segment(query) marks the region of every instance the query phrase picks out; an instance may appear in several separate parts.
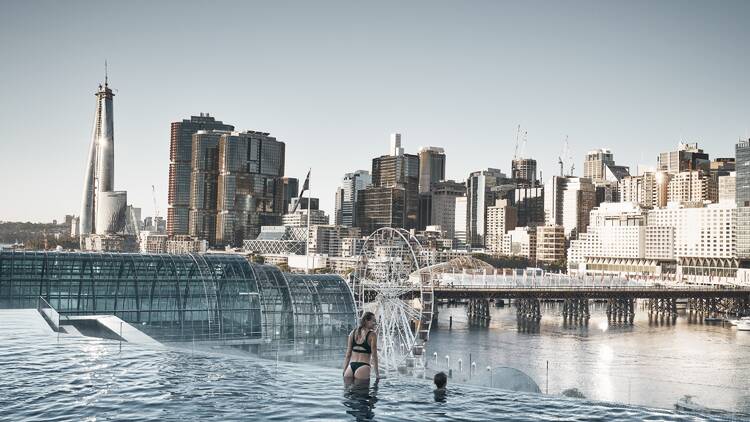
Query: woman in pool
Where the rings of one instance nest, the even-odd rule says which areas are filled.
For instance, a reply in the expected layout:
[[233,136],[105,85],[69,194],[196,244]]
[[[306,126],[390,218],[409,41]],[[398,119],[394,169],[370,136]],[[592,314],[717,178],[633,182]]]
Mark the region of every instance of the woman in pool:
[[369,379],[371,373],[370,362],[377,378],[380,378],[378,368],[377,343],[377,335],[374,330],[377,323],[375,316],[372,312],[365,312],[362,316],[359,326],[349,335],[343,371],[344,378],[365,379]]

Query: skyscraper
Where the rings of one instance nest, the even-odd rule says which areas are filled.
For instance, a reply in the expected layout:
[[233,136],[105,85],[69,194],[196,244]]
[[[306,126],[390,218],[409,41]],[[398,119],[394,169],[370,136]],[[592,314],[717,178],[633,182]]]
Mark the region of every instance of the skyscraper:
[[736,145],[736,185],[735,192],[737,211],[737,255],[740,261],[740,268],[746,269],[750,268],[750,138],[748,139],[741,139]]
[[487,206],[494,204],[495,196],[491,188],[501,185],[507,180],[506,175],[498,169],[489,168],[488,170],[477,171],[470,174],[466,182],[467,202],[466,233],[467,243],[473,247],[484,247],[485,243],[486,217]]
[[359,196],[359,191],[363,190],[372,184],[372,179],[369,172],[365,170],[358,170],[352,173],[346,173],[343,178],[342,184],[336,193],[335,212],[335,224],[345,226],[352,227],[356,226],[356,206]]
[[201,113],[200,116],[191,116],[190,120],[186,120],[171,123],[169,180],[168,193],[167,235],[187,235],[189,231],[189,216],[191,181],[192,172],[191,168],[193,155],[192,142],[192,135],[201,130],[214,130],[233,131],[235,127],[216,120],[207,114]]
[[292,202],[292,198],[297,198],[299,195],[299,180],[296,178],[286,177],[282,177],[283,200],[283,204],[282,208],[284,213],[288,212],[289,206]]
[[221,245],[242,245],[244,239],[254,239],[260,231],[260,227],[266,225],[279,225],[281,221],[283,200],[283,180],[285,161],[285,144],[263,132],[245,131],[222,135],[219,141],[218,159],[219,167],[216,242]]
[[216,241],[216,224],[219,168],[218,151],[220,136],[231,132],[221,131],[210,131],[200,130],[193,135],[191,189],[190,196],[189,235],[207,240],[210,245],[214,245]]
[[[405,154],[401,145],[401,134],[392,134],[391,139],[391,154],[378,157],[372,160],[372,186],[362,191],[365,203],[361,206],[357,206],[356,220],[363,233],[367,235],[387,222],[390,227],[399,227],[407,229],[417,228],[419,203],[419,156],[411,154]],[[397,201],[389,204],[377,204],[372,201]]]
[[104,86],[99,85],[96,95],[96,105],[93,132],[87,160],[80,219],[80,235],[101,234],[110,234],[118,232],[124,228],[126,217],[127,197],[125,191],[114,191],[114,169],[113,92],[109,87],[106,75]]
[[419,193],[429,193],[432,184],[445,179],[445,170],[446,156],[442,147],[421,147],[418,152],[419,162]]
[[564,227],[564,233],[567,238],[576,238],[578,234],[586,231],[589,223],[590,211],[595,207],[596,195],[595,187],[590,179],[571,176],[553,176],[545,187],[544,195],[545,221],[547,226],[560,225]]

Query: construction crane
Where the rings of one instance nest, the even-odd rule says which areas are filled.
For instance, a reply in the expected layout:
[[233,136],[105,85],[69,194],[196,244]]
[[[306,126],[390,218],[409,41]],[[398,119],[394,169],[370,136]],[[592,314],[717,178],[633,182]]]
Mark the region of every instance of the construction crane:
[[[155,220],[160,216],[159,209],[157,203],[155,187],[156,186],[152,185],[152,195],[154,207],[154,220]],[[156,221],[154,221],[154,224],[156,224]]]
[[568,136],[566,135],[563,146],[563,149],[560,156],[558,158],[558,163],[560,167],[560,176],[562,177],[566,176],[565,171],[565,164],[570,162],[570,169],[568,175],[572,176],[575,168],[572,157],[570,151],[568,140]]
[[513,160],[516,160],[518,157],[519,138],[520,130],[520,123],[517,127],[517,130],[515,138],[515,146]]

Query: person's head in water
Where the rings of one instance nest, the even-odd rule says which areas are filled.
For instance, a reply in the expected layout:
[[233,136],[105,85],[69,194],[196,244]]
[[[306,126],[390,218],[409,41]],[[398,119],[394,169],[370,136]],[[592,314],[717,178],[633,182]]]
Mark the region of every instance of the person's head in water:
[[374,313],[370,312],[364,312],[360,320],[360,323],[358,328],[360,332],[364,330],[371,330],[375,328],[376,323],[376,319]]
[[444,372],[440,372],[434,375],[434,384],[436,385],[437,389],[443,389],[446,387],[447,381],[447,377],[445,373]]

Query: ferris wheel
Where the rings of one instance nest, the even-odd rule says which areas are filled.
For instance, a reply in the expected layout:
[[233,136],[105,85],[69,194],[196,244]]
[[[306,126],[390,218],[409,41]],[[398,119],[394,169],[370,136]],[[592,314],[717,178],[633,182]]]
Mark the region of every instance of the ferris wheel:
[[368,311],[375,313],[378,323],[378,357],[380,367],[386,371],[418,369],[424,369],[425,349],[432,323],[434,298],[429,256],[415,237],[405,230],[392,228],[381,228],[369,236],[362,247],[359,260],[353,281],[353,291],[357,303],[359,315]]

